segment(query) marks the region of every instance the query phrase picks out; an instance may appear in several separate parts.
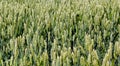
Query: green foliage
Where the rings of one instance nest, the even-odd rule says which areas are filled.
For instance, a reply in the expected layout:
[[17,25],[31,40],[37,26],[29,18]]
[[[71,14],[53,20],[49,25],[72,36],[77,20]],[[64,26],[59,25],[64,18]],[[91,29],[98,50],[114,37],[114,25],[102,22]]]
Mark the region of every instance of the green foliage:
[[119,66],[120,64],[120,4],[119,0],[67,0],[0,0],[0,66]]

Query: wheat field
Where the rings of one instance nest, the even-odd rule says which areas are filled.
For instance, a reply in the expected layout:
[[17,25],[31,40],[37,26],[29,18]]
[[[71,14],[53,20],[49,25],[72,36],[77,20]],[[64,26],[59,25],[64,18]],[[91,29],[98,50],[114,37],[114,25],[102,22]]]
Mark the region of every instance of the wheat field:
[[0,66],[120,66],[120,0],[0,0]]

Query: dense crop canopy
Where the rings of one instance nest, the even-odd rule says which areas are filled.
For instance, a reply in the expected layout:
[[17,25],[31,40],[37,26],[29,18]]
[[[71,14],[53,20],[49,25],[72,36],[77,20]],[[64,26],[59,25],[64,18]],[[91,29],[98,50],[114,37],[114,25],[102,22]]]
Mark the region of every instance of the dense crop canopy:
[[120,0],[0,0],[0,66],[120,66]]

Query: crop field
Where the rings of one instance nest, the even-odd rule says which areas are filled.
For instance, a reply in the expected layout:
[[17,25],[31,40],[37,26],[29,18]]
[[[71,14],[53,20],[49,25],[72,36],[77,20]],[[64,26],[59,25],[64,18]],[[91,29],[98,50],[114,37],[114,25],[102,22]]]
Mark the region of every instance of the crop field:
[[120,66],[120,0],[0,0],[0,66]]

